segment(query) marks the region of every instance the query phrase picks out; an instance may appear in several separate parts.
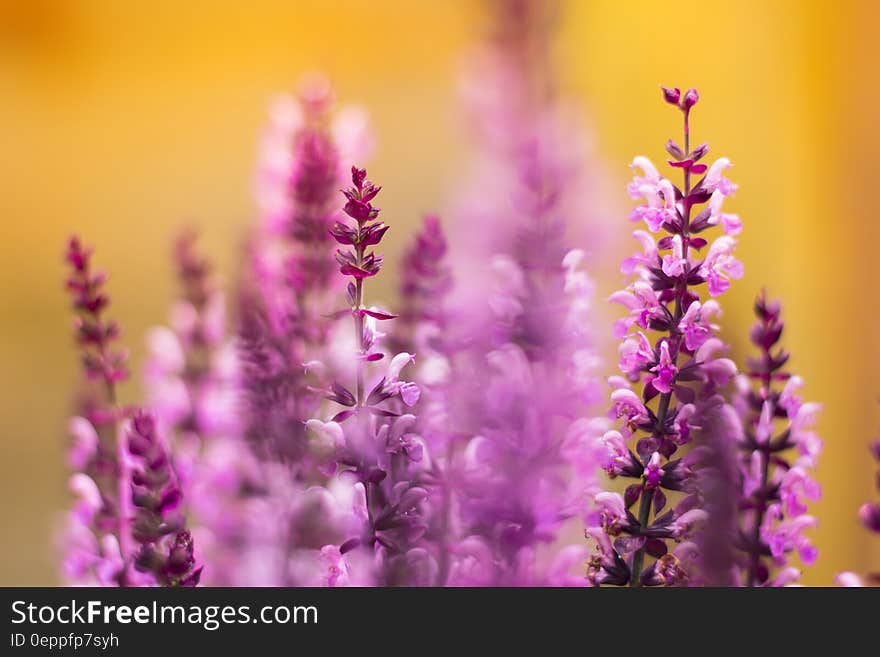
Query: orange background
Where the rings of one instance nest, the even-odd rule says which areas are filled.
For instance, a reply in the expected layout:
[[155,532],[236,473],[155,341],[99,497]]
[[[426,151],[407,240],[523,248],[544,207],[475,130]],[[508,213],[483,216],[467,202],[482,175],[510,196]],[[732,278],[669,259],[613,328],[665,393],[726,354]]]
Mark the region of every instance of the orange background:
[[[163,320],[174,289],[166,253],[176,228],[191,219],[202,226],[205,247],[224,273],[233,273],[241,237],[254,213],[250,192],[257,138],[271,94],[292,88],[302,71],[323,70],[333,78],[341,100],[363,103],[372,115],[380,147],[370,173],[386,187],[382,206],[394,227],[385,250],[392,265],[421,212],[442,207],[468,151],[457,108],[456,83],[464,52],[480,36],[480,15],[473,3],[345,0],[154,2],[0,0],[0,376],[0,585],[56,583],[51,524],[65,504],[64,424],[77,365],[71,342],[61,260],[64,238],[75,230],[98,248],[98,263],[110,270],[115,314],[124,324],[136,372],[142,361],[144,330]],[[562,91],[578,102],[598,144],[622,216],[608,217],[609,230],[629,233],[624,187],[634,153],[662,159],[662,143],[679,130],[676,118],[659,100],[658,83],[699,87],[703,99],[694,117],[695,139],[730,157],[740,189],[731,206],[746,223],[739,251],[748,272],[725,299],[724,335],[742,355],[752,296],[764,285],[784,300],[793,368],[807,380],[806,396],[826,404],[820,428],[827,445],[817,474],[826,494],[818,505],[820,562],[805,573],[805,584],[830,584],[836,571],[880,566],[880,544],[857,525],[857,506],[874,494],[866,446],[877,428],[880,296],[875,290],[878,197],[874,176],[880,150],[880,85],[877,81],[879,6],[872,2],[571,1],[565,3],[555,52]],[[603,295],[621,282],[610,268],[599,273]],[[126,400],[138,399],[137,379],[126,387]],[[632,246],[621,238],[621,256]]]

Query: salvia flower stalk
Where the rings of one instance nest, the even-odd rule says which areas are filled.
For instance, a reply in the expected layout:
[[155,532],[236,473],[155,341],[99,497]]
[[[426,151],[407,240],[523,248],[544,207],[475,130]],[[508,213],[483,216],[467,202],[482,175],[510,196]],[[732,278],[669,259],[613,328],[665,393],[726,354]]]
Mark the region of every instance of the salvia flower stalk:
[[456,188],[450,232],[456,285],[451,296],[449,383],[446,389],[447,435],[458,444],[446,475],[454,482],[453,546],[448,584],[455,585],[535,585],[568,583],[568,568],[577,563],[582,544],[562,551],[554,564],[543,554],[563,535],[566,523],[580,515],[586,490],[592,485],[594,460],[585,440],[605,418],[590,418],[591,406],[599,394],[598,363],[590,334],[594,319],[592,283],[584,268],[589,254],[570,245],[588,241],[591,249],[601,242],[604,232],[592,219],[601,214],[597,180],[584,157],[585,141],[576,121],[555,92],[548,45],[555,14],[549,4],[527,0],[510,0],[490,3],[492,24],[487,41],[469,58],[463,89],[477,148],[466,177]]
[[[77,316],[75,324],[77,338],[84,351],[83,363],[87,376],[101,382],[102,392],[88,397],[85,407],[87,417],[74,418],[71,424],[75,440],[71,453],[71,465],[78,470],[71,478],[71,487],[79,497],[66,538],[69,549],[64,572],[76,583],[128,586],[147,585],[197,585],[200,571],[194,569],[193,540],[185,530],[183,516],[175,513],[183,498],[168,452],[160,441],[153,418],[139,410],[119,407],[116,398],[116,384],[127,376],[126,353],[112,345],[119,334],[118,325],[102,316],[110,300],[102,290],[107,276],[91,271],[90,252],[83,248],[76,237],[68,243],[67,260],[72,269],[67,285],[73,296]],[[168,533],[175,536],[171,546],[163,539]]]
[[457,349],[450,335],[451,322],[448,306],[448,294],[452,288],[452,273],[447,261],[449,247],[439,217],[430,215],[425,218],[422,228],[413,238],[403,256],[399,287],[400,297],[400,313],[389,336],[389,344],[394,352],[419,353],[419,362],[415,364],[415,378],[419,381],[421,396],[415,411],[418,417],[414,430],[426,443],[429,455],[419,473],[419,479],[430,492],[423,509],[427,527],[423,543],[436,563],[436,577],[433,583],[441,587],[448,582],[457,517],[454,517],[455,493],[458,475],[456,468],[461,441],[450,429],[449,389],[451,385],[451,364]]
[[[636,480],[623,493],[602,492],[596,496],[586,532],[598,545],[587,574],[593,585],[687,585],[690,581],[690,566],[696,558],[694,542],[687,540],[706,515],[692,481],[694,458],[679,455],[679,449],[690,442],[706,408],[718,406],[717,390],[737,372],[732,360],[720,357],[725,348],[712,321],[721,310],[714,298],[728,290],[730,279],[742,276],[743,267],[732,255],[741,225],[736,216],[722,212],[722,203],[736,188],[723,175],[731,162],[722,157],[709,166],[701,162],[708,152],[708,144],[691,147],[690,114],[699,97],[696,90],[663,89],[664,99],[682,113],[684,130],[683,147],[670,140],[666,146],[670,167],[683,178],[680,188],[664,177],[646,157],[636,157],[632,166],[639,171],[629,189],[630,196],[643,202],[634,209],[631,219],[644,222],[648,230],[636,230],[634,235],[644,251],[623,262],[622,271],[633,276],[633,283],[610,297],[630,312],[616,324],[615,334],[623,340],[619,350],[622,376],[612,378],[612,414],[621,420],[620,429],[607,432],[600,441],[604,469],[609,476]],[[710,243],[702,234],[719,224],[725,233]],[[705,301],[698,292],[704,283],[711,298]],[[685,494],[672,509],[669,495]]]
[[149,357],[145,370],[145,386],[148,404],[165,424],[180,434],[179,438],[202,443],[208,436],[240,432],[239,411],[236,395],[237,379],[237,363],[233,346],[226,332],[226,302],[225,295],[211,269],[211,265],[196,249],[197,234],[191,230],[184,230],[175,241],[173,251],[179,295],[171,309],[169,326],[152,328],[147,337]]
[[87,389],[80,402],[82,415],[73,418],[69,424],[73,442],[69,451],[69,462],[75,472],[70,479],[70,489],[79,497],[64,535],[66,553],[63,569],[68,582],[80,584],[127,585],[128,567],[125,556],[130,538],[125,509],[130,496],[123,468],[124,445],[119,435],[119,425],[123,412],[117,405],[117,384],[128,376],[126,350],[115,346],[121,332],[117,323],[104,317],[111,298],[105,292],[106,274],[93,270],[90,250],[84,247],[76,236],[68,241],[66,259],[71,271],[66,283],[76,314],[74,325],[75,336],[82,353],[83,370],[88,380],[98,384]]
[[[368,374],[367,367],[387,357],[377,344],[376,322],[394,319],[394,315],[365,305],[365,282],[380,272],[384,259],[371,248],[380,243],[389,227],[379,218],[380,210],[371,203],[381,189],[366,179],[366,170],[351,167],[352,186],[345,190],[344,212],[355,224],[337,222],[330,232],[343,248],[337,249],[336,258],[341,274],[350,279],[345,289],[349,308],[338,314],[352,316],[356,346],[355,384],[351,389],[338,382],[332,384],[327,398],[343,407],[328,424],[314,421],[310,424],[319,435],[329,436],[336,443],[335,464],[355,480],[356,500],[354,512],[361,522],[360,532],[339,546],[327,545],[322,553],[329,559],[328,584],[375,582],[384,585],[429,584],[433,581],[435,566],[432,558],[419,543],[426,529],[422,516],[422,505],[429,493],[416,482],[415,472],[424,456],[424,442],[412,432],[417,417],[397,410],[416,404],[421,393],[417,385],[400,379],[400,372],[415,356],[404,352],[392,357],[385,374],[375,382]],[[349,552],[364,551],[375,561],[369,571],[350,574]]]
[[225,295],[209,261],[198,252],[196,232],[187,228],[175,240],[172,254],[179,291],[171,311],[168,325],[152,328],[147,335],[148,354],[144,379],[147,403],[168,440],[174,466],[183,495],[190,528],[198,539],[201,561],[208,564],[205,581],[210,584],[229,585],[237,582],[238,550],[246,541],[248,509],[245,492],[257,480],[255,459],[241,435],[238,365],[234,343],[228,334]]
[[749,337],[760,354],[748,360],[748,373],[739,376],[737,406],[742,417],[744,429],[739,446],[740,479],[739,502],[740,525],[735,544],[741,554],[736,575],[737,583],[747,586],[784,585],[797,580],[800,572],[790,562],[791,555],[796,553],[804,564],[812,564],[819,554],[805,532],[816,525],[816,519],[807,513],[807,502],[820,499],[821,490],[810,474],[816,465],[822,443],[812,429],[820,408],[818,404],[804,401],[798,395],[804,381],[785,370],[790,354],[778,345],[784,329],[779,301],[768,301],[763,294],[755,300],[756,320]]
[[149,413],[136,412],[130,421],[127,431],[127,447],[131,458],[130,477],[133,508],[132,537],[139,545],[133,559],[134,566],[138,571],[152,575],[158,585],[191,587],[198,585],[202,568],[195,565],[194,546],[191,534],[186,530],[184,517],[180,510],[183,494],[173,468],[168,448],[159,435],[155,420]]
[[295,468],[307,454],[304,421],[313,416],[322,400],[316,391],[324,383],[318,371],[305,366],[308,361],[319,360],[332,369],[332,354],[326,353],[334,324],[326,311],[338,284],[333,268],[333,240],[329,232],[339,215],[335,200],[337,187],[345,181],[341,157],[359,156],[370,149],[364,118],[354,109],[333,113],[334,97],[328,81],[313,76],[304,81],[298,98],[281,98],[273,108],[270,126],[263,138],[257,182],[257,201],[263,217],[251,240],[246,278],[242,287],[239,343],[245,396],[246,435],[262,458],[280,458]]

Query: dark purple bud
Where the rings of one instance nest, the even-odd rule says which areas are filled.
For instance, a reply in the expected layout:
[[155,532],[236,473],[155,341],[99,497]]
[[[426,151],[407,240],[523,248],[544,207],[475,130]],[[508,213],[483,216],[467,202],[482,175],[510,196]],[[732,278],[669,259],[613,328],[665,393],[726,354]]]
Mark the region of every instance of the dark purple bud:
[[351,245],[355,244],[356,236],[356,232],[347,226],[339,222],[336,222],[329,232],[332,237],[340,244]]
[[376,223],[363,228],[361,235],[361,239],[360,243],[364,246],[369,246],[378,244],[390,227],[383,223]]
[[353,165],[351,169],[352,180],[353,184],[359,189],[361,188],[366,178],[367,173],[365,169],[361,169]]
[[354,406],[356,402],[354,395],[343,386],[337,382],[333,382],[331,385],[331,394],[327,395],[327,398],[340,404],[346,406]]
[[874,503],[866,503],[859,508],[859,517],[864,526],[871,531],[880,533],[880,504]]
[[691,151],[689,155],[695,162],[700,160],[708,153],[709,149],[709,143],[703,143]]
[[364,222],[378,215],[378,210],[374,210],[370,204],[356,199],[351,199],[343,207],[344,212],[360,223]]
[[666,144],[665,148],[670,155],[677,160],[684,159],[685,155],[684,151],[671,139],[669,139]]
[[663,86],[661,86],[662,93],[665,101],[670,104],[678,105],[681,96],[681,92],[679,88],[670,88]]
[[687,110],[694,106],[698,102],[699,98],[699,94],[695,88],[690,88],[685,94],[683,99],[682,104],[683,109]]

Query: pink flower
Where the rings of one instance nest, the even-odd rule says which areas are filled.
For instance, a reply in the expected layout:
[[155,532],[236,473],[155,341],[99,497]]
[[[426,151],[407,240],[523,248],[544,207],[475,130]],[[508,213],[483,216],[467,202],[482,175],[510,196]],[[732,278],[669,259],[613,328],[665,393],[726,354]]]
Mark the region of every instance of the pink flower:
[[641,254],[637,254],[629,258],[624,259],[621,265],[621,272],[628,275],[635,273],[641,273],[647,267],[657,266],[658,252],[654,238],[648,232],[641,230],[637,230],[633,232],[633,236],[641,245],[643,250]]
[[726,385],[738,372],[735,363],[727,358],[716,358],[715,354],[728,348],[720,339],[712,337],[704,342],[694,355],[694,360],[700,364],[700,371],[704,380],[716,386]]
[[338,587],[345,586],[349,583],[351,576],[351,568],[347,560],[340,551],[339,547],[332,545],[327,545],[321,549],[320,554],[324,567],[323,585],[329,587]]
[[401,370],[407,365],[415,361],[415,357],[411,354],[402,352],[392,358],[387,371],[385,381],[389,391],[400,396],[401,399],[407,406],[412,407],[417,403],[421,395],[421,391],[418,385],[412,382],[400,381],[399,378]]
[[655,389],[662,393],[667,393],[671,392],[678,370],[671,357],[669,351],[669,344],[665,339],[660,345],[660,355],[658,363],[649,370],[657,375],[651,379],[651,383]]
[[756,441],[760,444],[765,445],[770,442],[773,435],[773,407],[768,401],[762,405],[762,409],[755,427],[755,435]]
[[683,243],[680,235],[676,235],[672,237],[672,253],[663,256],[662,261],[662,269],[665,274],[670,277],[676,277],[682,275],[688,268],[689,264],[687,259],[683,257]]
[[631,326],[634,324],[647,329],[652,318],[663,316],[663,311],[658,296],[649,283],[642,281],[637,281],[627,290],[617,291],[609,297],[609,301],[623,305],[630,311],[630,316],[615,323],[614,328],[614,336],[621,339],[627,334]]
[[632,182],[627,185],[627,190],[631,198],[636,200],[644,196],[643,189],[653,189],[659,184],[661,177],[655,165],[646,156],[636,156],[631,165],[634,170],[641,169],[643,175],[635,175]]
[[766,515],[760,529],[761,539],[769,546],[773,558],[780,559],[788,552],[797,551],[802,561],[807,564],[812,564],[818,556],[818,552],[811,541],[802,533],[806,530],[814,527],[818,524],[815,518],[809,515],[800,515],[792,519],[784,519],[780,504],[773,504],[768,507]]
[[634,381],[638,380],[642,371],[645,370],[646,366],[654,360],[653,348],[644,333],[640,332],[633,337],[629,338],[622,342],[619,348],[619,368],[630,380]]
[[628,523],[624,501],[622,497],[617,493],[603,492],[596,495],[594,499],[598,516],[599,526],[603,527],[609,534],[613,535],[619,532],[620,529]]
[[697,412],[696,407],[692,404],[684,404],[679,409],[675,416],[673,427],[676,434],[671,438],[677,445],[684,445],[690,442],[691,438],[691,431],[695,429],[699,431],[700,427],[692,424],[691,421],[695,416]]
[[856,588],[860,587],[864,587],[864,582],[858,575],[852,572],[847,571],[839,574],[835,577],[835,581],[839,586]]
[[634,425],[646,421],[649,417],[646,407],[639,396],[629,388],[623,388],[613,391],[611,396],[612,406],[612,411],[615,417],[620,418],[626,418],[627,425]]
[[703,181],[703,187],[709,192],[720,191],[724,196],[728,196],[736,192],[737,186],[724,177],[723,172],[732,166],[731,162],[728,158],[722,157],[715,161],[710,167]]
[[69,464],[75,470],[84,470],[96,455],[99,444],[99,438],[95,429],[91,422],[82,417],[72,417],[68,424],[68,431],[72,438],[72,443],[68,455]]
[[737,279],[743,277],[744,269],[742,263],[731,255],[736,244],[734,239],[728,235],[724,235],[717,238],[710,247],[702,268],[708,284],[710,296],[719,296],[729,289],[730,279]]
[[742,229],[742,223],[738,215],[721,212],[721,208],[725,195],[720,189],[716,189],[712,194],[709,201],[710,215],[708,221],[710,225],[721,224],[725,234],[732,236],[739,234]]
[[780,497],[786,513],[789,517],[798,516],[807,512],[807,506],[801,499],[816,501],[821,498],[821,488],[807,473],[804,468],[794,466],[783,475],[780,487]]
[[709,322],[710,317],[720,315],[720,308],[717,302],[713,300],[709,300],[703,303],[696,301],[690,304],[679,323],[679,328],[683,331],[685,338],[685,346],[690,351],[696,351],[718,330],[718,326]]
[[708,517],[708,513],[702,509],[697,508],[686,511],[675,519],[672,524],[672,530],[673,534],[678,540],[686,537],[693,533],[695,527],[700,523],[705,522]]
[[645,484],[647,488],[651,489],[655,488],[659,485],[661,480],[664,475],[664,471],[661,465],[661,457],[658,452],[654,452],[651,456],[645,468],[643,475],[645,479]]
[[614,477],[618,475],[626,468],[632,464],[630,452],[622,435],[617,431],[607,431],[599,440],[601,445],[599,461],[600,459],[600,465],[610,477]]

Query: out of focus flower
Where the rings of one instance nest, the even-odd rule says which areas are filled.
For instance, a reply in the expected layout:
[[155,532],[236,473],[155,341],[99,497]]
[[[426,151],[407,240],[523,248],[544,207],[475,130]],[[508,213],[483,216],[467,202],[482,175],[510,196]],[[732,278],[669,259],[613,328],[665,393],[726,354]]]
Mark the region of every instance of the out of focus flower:
[[135,568],[154,577],[157,584],[164,586],[194,586],[199,583],[202,567],[196,567],[192,537],[185,527],[185,521],[180,510],[183,494],[174,471],[167,446],[159,435],[154,418],[147,413],[139,412],[130,420],[126,437],[128,451],[131,456],[131,502],[133,507],[132,536],[139,547],[133,557]]
[[[813,564],[818,554],[805,532],[817,524],[815,518],[807,514],[807,502],[818,500],[822,491],[811,476],[822,443],[811,429],[818,409],[816,404],[802,402],[798,394],[803,381],[784,370],[790,354],[778,346],[784,328],[779,301],[770,301],[762,294],[755,301],[756,321],[749,337],[759,352],[758,357],[749,359],[749,372],[739,377],[737,406],[745,429],[739,441],[739,525],[735,545],[741,553],[737,581],[746,586],[774,586],[774,573],[791,569],[790,556],[795,553],[805,565]],[[787,576],[786,583],[794,581],[796,576]],[[756,383],[750,387],[749,379]]]
[[307,439],[302,424],[316,413],[322,399],[317,391],[325,382],[323,369],[307,368],[307,362],[320,361],[325,369],[334,363],[328,346],[333,337],[334,320],[328,312],[339,283],[334,274],[332,231],[340,216],[335,201],[337,190],[344,182],[345,168],[341,163],[366,157],[371,149],[367,122],[360,110],[333,111],[334,101],[332,89],[325,79],[313,75],[302,82],[298,98],[282,97],[273,106],[270,124],[262,140],[257,185],[257,198],[262,221],[252,235],[241,298],[239,343],[244,401],[245,434],[259,456],[266,459],[281,459],[298,468],[307,456]]
[[75,473],[70,477],[70,488],[78,500],[69,517],[60,542],[64,551],[63,572],[67,582],[77,584],[126,585],[131,582],[128,565],[130,534],[124,509],[128,494],[126,474],[123,464],[124,447],[119,435],[119,423],[125,412],[117,406],[117,383],[127,377],[127,352],[115,346],[120,332],[118,325],[104,316],[110,300],[104,289],[107,276],[92,269],[90,249],[84,248],[78,238],[72,237],[68,242],[66,260],[71,270],[66,284],[73,300],[75,337],[82,354],[83,369],[87,379],[96,384],[88,388],[81,399],[81,416],[73,417],[68,426],[72,439],[68,460]]

